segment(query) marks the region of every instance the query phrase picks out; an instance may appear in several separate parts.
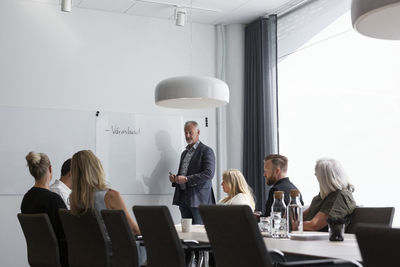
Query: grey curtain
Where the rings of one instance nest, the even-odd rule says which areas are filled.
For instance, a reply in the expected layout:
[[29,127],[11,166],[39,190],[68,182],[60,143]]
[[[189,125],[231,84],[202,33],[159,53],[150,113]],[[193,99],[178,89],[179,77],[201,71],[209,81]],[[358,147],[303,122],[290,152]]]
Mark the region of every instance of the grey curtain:
[[263,160],[266,155],[273,153],[278,153],[278,131],[277,108],[277,19],[276,15],[272,15],[267,18],[260,19],[248,25],[245,30],[245,82],[244,105],[244,128],[243,171],[248,183],[252,187],[254,195],[256,199],[256,210],[264,211],[264,206],[266,201],[267,191],[265,180],[263,176]]

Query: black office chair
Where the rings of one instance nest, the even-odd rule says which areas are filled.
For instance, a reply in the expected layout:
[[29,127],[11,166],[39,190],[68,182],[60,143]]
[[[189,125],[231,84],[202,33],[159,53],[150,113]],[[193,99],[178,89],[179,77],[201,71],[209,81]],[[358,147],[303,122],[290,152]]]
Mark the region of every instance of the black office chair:
[[124,211],[120,210],[102,210],[101,214],[107,229],[109,235],[111,240],[113,253],[112,262],[113,260],[113,266],[120,267],[138,267],[138,253],[136,244],[136,240],[133,234],[126,217]]
[[40,214],[23,214],[19,213],[17,216],[23,231],[26,240],[28,256],[28,262],[31,267],[61,267],[59,249],[57,239],[52,226],[49,219],[48,215],[44,213]]
[[210,205],[206,206],[200,206],[199,208],[215,258],[217,267],[239,267],[256,266],[260,267],[287,266],[360,266],[359,264],[348,261],[332,259],[311,260],[288,262],[273,262],[262,237],[256,221],[250,207],[246,205]]
[[386,226],[391,227],[394,215],[395,209],[394,207],[356,207],[351,216],[350,222],[346,229],[346,233],[356,233],[357,224],[361,223],[374,224],[378,224]]
[[400,229],[390,228],[390,227],[373,224],[359,224],[356,231],[356,236],[362,257],[364,267],[378,267],[382,266],[389,267],[395,267],[399,266],[399,262],[400,248],[399,244],[400,240]]
[[170,212],[166,206],[134,206],[133,210],[143,237],[144,242],[147,252],[147,266],[152,267],[157,267],[161,266],[166,267],[185,267],[186,265],[184,249],[191,252],[191,258],[188,264],[191,267],[194,257],[194,252],[200,252],[200,256],[198,264],[199,266],[203,258],[202,252],[211,250],[211,248],[208,244],[182,243],[176,231]]
[[103,228],[101,218],[97,211],[89,211],[80,216],[72,215],[69,210],[61,209],[59,211],[60,217],[64,230],[68,244],[69,262],[69,267],[95,266],[98,267],[111,267],[111,262],[110,256],[111,254],[111,247]]

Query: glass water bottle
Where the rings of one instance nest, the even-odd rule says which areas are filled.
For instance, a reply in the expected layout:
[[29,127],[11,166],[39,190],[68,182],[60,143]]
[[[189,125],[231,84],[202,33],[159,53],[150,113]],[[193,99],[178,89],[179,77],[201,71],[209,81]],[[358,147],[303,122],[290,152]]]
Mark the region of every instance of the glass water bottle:
[[303,232],[303,209],[302,205],[300,201],[300,194],[299,190],[293,188],[290,192],[290,202],[287,208],[287,230],[289,237],[290,235],[292,232],[301,233]]
[[273,238],[286,238],[287,236],[286,212],[286,207],[284,201],[284,192],[282,191],[275,191],[274,194],[274,201],[271,208],[271,234]]

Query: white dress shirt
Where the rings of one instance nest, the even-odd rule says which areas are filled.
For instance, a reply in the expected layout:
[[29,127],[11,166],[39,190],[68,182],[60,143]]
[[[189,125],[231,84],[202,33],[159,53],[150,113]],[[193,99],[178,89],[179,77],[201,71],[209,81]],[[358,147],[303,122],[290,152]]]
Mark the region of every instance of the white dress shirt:
[[64,201],[68,209],[70,209],[69,200],[69,196],[71,192],[71,189],[61,181],[57,179],[56,179],[54,183],[51,185],[50,186],[50,190],[55,193],[56,193],[61,196],[61,197]]

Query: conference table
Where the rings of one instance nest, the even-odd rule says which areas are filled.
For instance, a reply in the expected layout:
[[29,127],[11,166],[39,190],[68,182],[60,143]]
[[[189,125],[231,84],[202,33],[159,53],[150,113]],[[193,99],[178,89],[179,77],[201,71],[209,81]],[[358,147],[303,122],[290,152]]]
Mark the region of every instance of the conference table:
[[[315,257],[334,258],[361,262],[362,260],[361,256],[355,235],[351,234],[344,234],[344,242],[332,242],[328,239],[318,240],[292,240],[288,238],[284,239],[276,239],[269,237],[263,237],[265,244],[268,249],[276,249],[286,253]],[[207,243],[209,242],[205,229],[203,225],[192,225],[190,232],[183,233],[180,225],[176,225],[176,229],[180,238],[184,240],[195,240]]]

